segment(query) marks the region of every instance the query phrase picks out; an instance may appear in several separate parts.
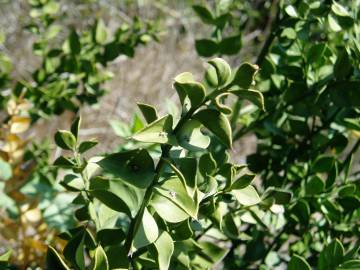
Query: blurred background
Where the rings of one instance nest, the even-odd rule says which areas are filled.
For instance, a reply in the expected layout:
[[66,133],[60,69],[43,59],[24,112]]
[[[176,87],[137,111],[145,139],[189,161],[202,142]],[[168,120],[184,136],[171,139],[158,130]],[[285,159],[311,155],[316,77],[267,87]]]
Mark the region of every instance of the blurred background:
[[[201,79],[205,60],[199,57],[194,49],[196,38],[211,36],[211,28],[201,22],[192,9],[192,4],[205,3],[210,6],[214,5],[213,1],[135,0],[101,0],[97,1],[85,0],[61,0],[58,15],[55,22],[63,27],[54,40],[61,44],[68,34],[67,30],[74,28],[78,30],[85,29],[97,19],[103,19],[109,31],[113,31],[123,23],[131,23],[133,17],[137,16],[143,20],[148,20],[156,23],[158,41],[153,41],[143,46],[137,48],[133,58],[121,56],[109,64],[109,69],[113,74],[113,78],[103,86],[108,92],[96,106],[83,106],[81,113],[84,119],[81,134],[85,137],[96,137],[101,142],[97,149],[101,151],[112,149],[119,144],[119,138],[112,130],[109,121],[115,120],[128,122],[133,116],[138,101],[155,105],[161,114],[175,107],[172,105],[178,101],[176,94],[171,88],[173,78],[178,74],[188,70]],[[13,78],[29,80],[33,71],[42,64],[36,56],[31,52],[37,36],[23,29],[33,21],[30,4],[25,0],[0,0],[0,28],[7,38],[2,48],[13,61]],[[260,23],[246,28],[242,38],[242,49],[240,53],[230,57],[223,57],[233,65],[242,61],[254,61],[260,49],[263,39],[269,30],[271,17],[269,12],[271,1],[259,1],[221,1],[225,3],[232,2],[239,6],[238,14],[234,14],[239,24],[246,20],[246,14],[240,15],[242,11],[251,12],[252,18],[261,18]],[[72,120],[71,113],[67,113],[52,121],[40,120],[32,130],[32,136],[43,138],[53,133],[59,128],[67,128]],[[255,139],[248,135],[244,144],[240,139],[235,147],[236,154],[244,155],[255,150]],[[242,25],[232,25],[236,32]],[[256,8],[262,6],[259,13]]]

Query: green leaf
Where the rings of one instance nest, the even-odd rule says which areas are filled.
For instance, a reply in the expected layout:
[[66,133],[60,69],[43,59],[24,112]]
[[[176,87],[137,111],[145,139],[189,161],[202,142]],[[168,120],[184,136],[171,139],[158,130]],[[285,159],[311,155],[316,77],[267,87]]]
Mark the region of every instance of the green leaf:
[[285,12],[291,17],[295,17],[294,18],[298,17],[298,15],[296,9],[293,7],[295,6],[289,5],[285,8]]
[[75,30],[72,30],[68,39],[69,46],[70,48],[70,52],[75,55],[79,54],[81,50],[81,46],[80,42],[79,37]]
[[220,247],[220,246],[214,243],[206,241],[204,241],[199,243],[202,249],[201,250],[200,256],[205,256],[206,259],[211,261],[214,265],[215,264],[221,261],[226,255],[229,251],[229,249]]
[[85,269],[84,247],[84,231],[80,230],[67,244],[64,249],[63,253],[65,258],[75,266],[76,266],[82,270]]
[[201,105],[205,98],[206,93],[205,88],[201,83],[195,81],[193,78],[191,73],[186,72],[180,74],[174,78],[174,86],[180,98],[181,103],[184,104],[185,100],[185,95],[189,98],[191,105],[192,108],[195,108]]
[[210,10],[207,7],[199,5],[193,5],[192,7],[195,12],[199,17],[202,21],[203,23],[208,24],[213,24],[214,22],[214,17]]
[[246,187],[251,184],[254,179],[255,179],[256,175],[254,174],[244,174],[236,180],[235,180],[230,189],[241,189]]
[[288,270],[311,270],[311,268],[310,266],[304,258],[295,254],[296,255],[293,255],[288,265]]
[[242,46],[242,44],[241,35],[234,35],[236,36],[232,36],[224,38],[221,40],[218,46],[219,48],[219,53],[225,55],[232,55],[237,54],[240,50]]
[[192,119],[191,119],[186,122],[185,123],[176,134],[177,140],[180,146],[188,150],[193,151],[200,151],[205,149],[209,146],[210,142],[210,138],[202,133],[201,130],[202,125],[199,121]]
[[260,109],[265,110],[264,98],[261,92],[257,90],[253,90],[250,89],[246,90],[232,90],[229,92],[235,95],[240,99],[244,99],[248,100],[260,108]]
[[351,74],[352,68],[352,64],[349,56],[345,48],[340,48],[337,54],[337,59],[334,66],[334,75],[337,80],[346,80],[347,76]]
[[185,220],[189,218],[189,215],[174,203],[163,196],[162,196],[158,194],[154,194],[151,201],[151,205],[156,211],[161,218],[170,223],[177,223]]
[[[189,195],[187,190],[179,178],[173,177],[154,187],[154,191],[158,194],[161,195],[169,200],[189,216],[194,217],[192,218],[197,219],[198,206],[196,201]],[[157,211],[157,207],[153,207],[156,209]]]
[[49,269],[70,270],[70,269],[66,264],[64,261],[53,247],[49,246],[48,249],[46,259],[46,268]]
[[227,115],[232,113],[232,109],[228,106],[222,103],[225,101],[223,101],[224,99],[229,93],[226,92],[219,95],[214,99],[213,100],[214,103],[213,103],[220,112]]
[[232,84],[241,87],[239,88],[247,89],[251,86],[254,80],[254,78],[259,69],[260,68],[256,65],[255,65],[245,62],[238,68],[233,79]]
[[13,251],[9,249],[9,250],[4,253],[0,255],[0,262],[8,262],[11,256],[12,252]]
[[126,203],[118,196],[112,192],[105,190],[100,189],[98,190],[90,190],[89,193],[94,197],[100,201],[105,205],[111,209],[115,211],[127,214],[130,218],[132,216],[131,213],[130,209]]
[[73,174],[69,174],[65,176],[63,181],[59,183],[63,186],[68,190],[71,191],[77,191],[84,190],[85,186],[83,180],[78,176]]
[[296,221],[302,224],[306,224],[309,222],[310,214],[310,207],[306,200],[300,199],[291,207],[290,211],[291,213],[294,217],[295,217]]
[[64,168],[71,168],[75,167],[75,163],[71,160],[68,158],[61,156],[54,161],[54,166],[56,166]]
[[149,154],[146,149],[136,149],[138,150],[133,150],[111,154],[107,156],[103,159],[98,162],[99,166],[109,173],[113,175],[130,184],[140,188],[146,188],[150,186],[154,177],[155,173],[154,163],[153,160]]
[[133,139],[141,142],[152,143],[171,144],[175,144],[175,138],[172,133],[172,130],[173,120],[171,115],[167,115],[151,123],[139,131],[131,137]]
[[80,152],[78,153],[83,153],[89,150],[94,147],[98,144],[98,141],[94,140],[87,140],[89,141],[84,141],[80,143],[78,151]]
[[108,258],[107,257],[105,252],[103,248],[99,245],[95,250],[94,259],[94,265],[92,269],[95,270],[108,270],[109,268]]
[[312,195],[322,193],[325,187],[325,183],[324,182],[320,177],[315,175],[316,176],[311,177],[305,187],[306,191],[306,192],[308,195]]
[[337,106],[342,107],[359,107],[360,105],[360,86],[359,81],[339,81],[334,83],[329,86],[330,98],[333,103]]
[[78,139],[78,135],[81,123],[81,117],[76,117],[76,118],[73,122],[71,126],[71,130],[70,128],[72,134],[73,134],[76,139]]
[[208,39],[199,39],[195,41],[195,46],[197,53],[201,56],[206,57],[210,57],[214,55],[218,52],[219,48],[219,46],[216,42],[216,41]]
[[216,78],[213,78],[212,81],[217,82],[216,85],[217,86],[221,86],[226,84],[230,78],[231,76],[231,68],[227,62],[224,59],[220,58],[214,58],[208,62],[211,66],[215,68],[216,74]]
[[199,121],[215,135],[226,147],[231,148],[232,146],[232,132],[230,124],[226,116],[218,111],[217,111],[213,109],[205,109],[196,113],[193,117],[193,118],[198,120]]
[[235,222],[234,219],[230,213],[229,213],[225,215],[222,221],[221,227],[225,234],[229,237],[233,239],[237,239],[238,235],[239,235],[239,231]]
[[106,27],[103,21],[101,19],[97,21],[95,33],[95,38],[96,42],[100,44],[104,44],[106,43],[107,35]]
[[356,185],[352,184],[349,184],[339,187],[338,191],[338,195],[341,197],[344,197],[349,196],[354,194],[356,190]]
[[148,124],[153,122],[158,119],[157,111],[156,108],[150,105],[142,103],[137,103],[137,104],[143,115],[145,119]]
[[145,191],[125,182],[118,179],[110,180],[99,177],[91,179],[90,186],[90,194],[91,194],[107,206],[112,209],[116,211],[125,213],[130,216],[134,216],[139,209],[142,202]]
[[348,261],[347,261],[343,263],[338,267],[337,266],[336,270],[356,270],[360,269],[360,260],[350,260]]
[[335,239],[332,243],[325,248],[320,254],[319,260],[318,263],[318,268],[319,270],[323,270],[334,269],[342,263],[344,255],[344,249],[341,243],[338,239]]
[[331,10],[335,13],[334,14],[341,17],[350,17],[350,13],[341,5],[338,3],[334,1],[333,2],[331,6]]
[[5,180],[3,181],[10,179],[12,176],[12,169],[9,163],[8,163],[4,161],[0,158],[0,180]]
[[261,202],[261,200],[257,192],[253,186],[250,185],[242,189],[236,189],[231,191],[240,204],[247,206],[255,205]]
[[105,247],[105,246],[114,245],[121,243],[125,238],[126,236],[122,229],[120,228],[104,228],[106,229],[102,229],[97,232],[97,239],[100,244]]
[[145,209],[143,215],[143,217],[140,225],[135,235],[134,240],[134,247],[137,249],[148,245],[154,242],[158,238],[159,234],[158,226],[157,226],[156,222],[153,217],[145,207]]
[[309,64],[318,63],[323,57],[323,55],[327,47],[325,43],[319,43],[311,46],[307,54],[307,60]]
[[206,84],[212,87],[217,87],[219,85],[217,71],[214,67],[215,66],[209,65],[205,73],[204,77]]
[[173,253],[174,251],[174,244],[172,239],[170,235],[165,231],[163,231],[160,235],[158,239],[154,242],[155,247],[157,251],[157,258],[159,269],[160,270],[168,270],[170,265],[170,261]]
[[342,29],[341,27],[333,16],[329,13],[328,16],[328,21],[329,27],[332,31],[337,32],[341,31]]
[[322,155],[318,157],[317,158],[314,162],[312,168],[313,171],[316,172],[320,173],[329,172],[333,166],[335,161],[334,157],[330,156]]
[[60,130],[55,133],[55,141],[57,145],[58,146],[63,149],[67,150],[71,150],[75,149],[76,145],[76,138],[71,132],[64,130]]
[[199,160],[199,170],[200,172],[204,177],[208,175],[212,175],[216,172],[217,164],[211,153],[210,152],[202,155]]

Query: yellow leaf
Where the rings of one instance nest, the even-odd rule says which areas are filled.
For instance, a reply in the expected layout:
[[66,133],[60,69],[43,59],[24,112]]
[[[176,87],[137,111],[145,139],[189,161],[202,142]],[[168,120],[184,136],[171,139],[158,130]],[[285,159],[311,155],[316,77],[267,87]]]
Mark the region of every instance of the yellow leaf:
[[11,120],[10,134],[11,133],[15,134],[24,132],[29,129],[30,123],[30,118],[26,117],[18,116],[13,116]]

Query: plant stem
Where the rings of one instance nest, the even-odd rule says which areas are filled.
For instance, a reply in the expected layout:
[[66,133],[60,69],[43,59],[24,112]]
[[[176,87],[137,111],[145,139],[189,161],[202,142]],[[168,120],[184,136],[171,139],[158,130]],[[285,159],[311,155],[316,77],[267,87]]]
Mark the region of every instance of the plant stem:
[[[141,223],[145,209],[149,203],[152,196],[153,188],[158,182],[159,178],[160,178],[160,174],[166,162],[163,160],[167,158],[172,147],[171,145],[163,145],[162,148],[162,153],[158,163],[155,169],[155,175],[153,180],[151,184],[146,191],[140,208],[134,219],[132,219],[129,228],[127,236],[125,242],[124,247],[127,254],[131,257],[132,253],[131,251],[132,245],[133,240],[138,229]],[[190,119],[193,114],[198,108],[191,108],[185,115],[185,116],[180,119],[173,131],[174,134],[176,134],[178,130],[182,127],[187,120]],[[206,98],[202,104],[199,107],[206,103],[207,99]]]

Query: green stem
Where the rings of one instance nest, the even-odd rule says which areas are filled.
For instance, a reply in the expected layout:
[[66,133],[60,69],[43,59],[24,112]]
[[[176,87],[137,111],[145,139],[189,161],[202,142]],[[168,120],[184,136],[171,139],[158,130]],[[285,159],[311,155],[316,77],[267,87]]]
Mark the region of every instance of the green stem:
[[[124,247],[126,252],[130,257],[132,254],[131,249],[133,240],[142,220],[144,212],[152,197],[153,187],[157,184],[160,177],[160,174],[165,164],[166,164],[165,159],[167,158],[172,147],[171,145],[163,145],[162,148],[162,154],[156,167],[155,171],[155,175],[153,180],[151,184],[147,189],[144,196],[140,209],[134,219],[132,219],[129,228],[127,236],[125,242]],[[185,116],[180,119],[173,131],[175,135],[178,131],[184,124],[187,120],[191,118],[191,117],[198,108],[192,108],[187,112]],[[208,101],[208,98],[206,98],[203,103],[198,107],[200,107]]]

